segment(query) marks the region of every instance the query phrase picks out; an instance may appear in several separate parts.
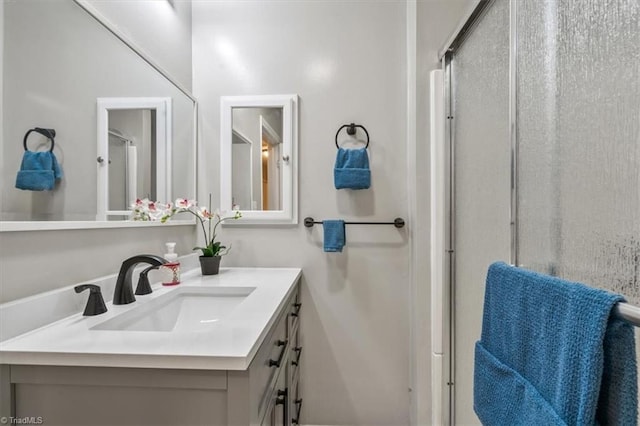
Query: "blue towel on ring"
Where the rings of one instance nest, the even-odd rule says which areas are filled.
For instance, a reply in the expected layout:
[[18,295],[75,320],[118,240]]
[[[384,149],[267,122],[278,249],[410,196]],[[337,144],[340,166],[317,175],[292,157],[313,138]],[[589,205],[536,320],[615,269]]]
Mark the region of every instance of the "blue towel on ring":
[[489,269],[486,286],[481,340],[476,345],[474,376],[474,408],[484,425],[600,425],[637,425],[637,376],[633,325],[610,315],[615,303],[625,300],[621,296],[598,289],[510,266],[503,263],[494,263]]
[[55,181],[62,178],[63,173],[54,153],[50,151],[41,151],[35,152],[29,151],[25,151],[22,158],[21,167],[17,174],[15,186],[16,188],[24,190],[38,191],[53,190],[55,185]]
[[343,220],[325,220],[321,223],[323,224],[324,238],[324,252],[342,252],[342,250],[346,240],[345,235],[345,224]]
[[337,154],[334,169],[334,184],[336,189],[366,189],[370,187],[371,175],[369,167],[369,161],[366,148],[354,149],[347,149],[339,148]]

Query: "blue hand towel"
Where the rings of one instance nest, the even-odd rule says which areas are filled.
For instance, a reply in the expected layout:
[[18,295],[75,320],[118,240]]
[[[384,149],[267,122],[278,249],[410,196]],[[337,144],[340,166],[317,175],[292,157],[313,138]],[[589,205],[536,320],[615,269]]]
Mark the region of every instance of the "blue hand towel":
[[345,243],[345,224],[343,220],[325,220],[322,222],[324,233],[324,252],[341,252]]
[[635,425],[637,413],[637,377],[633,326],[622,320],[611,316],[612,307],[624,298],[602,290],[509,266],[503,263],[494,263],[489,269],[486,286],[481,340],[476,345],[474,380],[474,408],[484,425],[565,425],[593,425],[597,423],[616,425]]
[[40,152],[25,151],[22,160],[21,167],[17,174],[15,187],[19,189],[35,191],[53,190],[56,181],[62,178],[62,171],[54,153],[50,151]]
[[369,160],[366,148],[356,149],[347,149],[339,148],[337,154],[334,170],[334,183],[336,189],[366,189],[370,187],[371,175],[369,167]]

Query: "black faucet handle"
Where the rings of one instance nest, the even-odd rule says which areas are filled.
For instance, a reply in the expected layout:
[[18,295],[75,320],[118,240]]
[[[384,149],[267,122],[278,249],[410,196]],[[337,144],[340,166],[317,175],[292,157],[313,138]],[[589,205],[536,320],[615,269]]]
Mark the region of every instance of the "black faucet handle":
[[135,295],[144,295],[152,293],[152,291],[147,274],[152,270],[158,269],[160,265],[153,265],[148,267],[141,272],[140,271],[138,283],[135,291]]
[[82,284],[74,287],[75,293],[80,293],[85,290],[89,289],[89,297],[85,309],[83,313],[84,316],[92,316],[101,314],[106,312],[107,310],[106,306],[101,293],[101,289],[98,285],[92,284]]

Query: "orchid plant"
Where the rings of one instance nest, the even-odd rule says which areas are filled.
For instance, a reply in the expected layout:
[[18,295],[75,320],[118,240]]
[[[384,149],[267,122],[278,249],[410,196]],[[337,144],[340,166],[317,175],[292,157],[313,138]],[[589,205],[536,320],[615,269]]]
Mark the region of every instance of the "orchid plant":
[[[239,219],[241,215],[240,211],[235,210],[233,215],[226,216],[218,210],[212,212],[210,208],[198,206],[197,201],[180,198],[173,203],[164,204],[144,199],[138,199],[132,206],[132,220],[149,221],[158,221],[165,223],[178,213],[190,213],[197,219],[202,230],[206,247],[194,247],[193,250],[201,250],[203,257],[209,257],[222,256],[228,253],[231,247],[224,246],[221,242],[216,241],[216,232],[219,224],[227,220],[234,219]],[[208,203],[211,205],[211,195]]]

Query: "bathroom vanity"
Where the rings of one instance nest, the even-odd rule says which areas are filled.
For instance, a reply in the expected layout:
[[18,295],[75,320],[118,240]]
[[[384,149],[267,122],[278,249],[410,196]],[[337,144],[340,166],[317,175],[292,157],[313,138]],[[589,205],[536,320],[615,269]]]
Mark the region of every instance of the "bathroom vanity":
[[183,283],[174,287],[156,287],[151,295],[137,297],[137,301],[128,305],[114,306],[109,303],[107,313],[92,317],[84,317],[79,314],[0,343],[0,405],[3,409],[2,416],[42,419],[42,424],[61,425],[287,425],[298,424],[302,402],[298,385],[298,371],[302,349],[299,321],[301,305],[299,289],[300,268],[223,268],[217,276],[201,276],[196,270],[183,275]]

